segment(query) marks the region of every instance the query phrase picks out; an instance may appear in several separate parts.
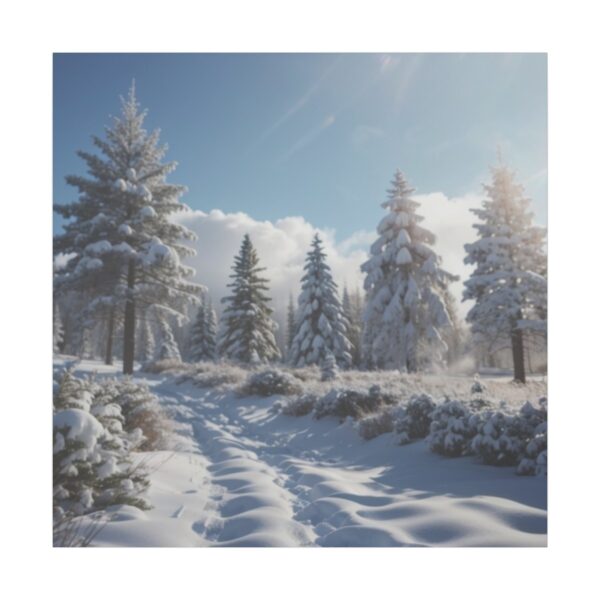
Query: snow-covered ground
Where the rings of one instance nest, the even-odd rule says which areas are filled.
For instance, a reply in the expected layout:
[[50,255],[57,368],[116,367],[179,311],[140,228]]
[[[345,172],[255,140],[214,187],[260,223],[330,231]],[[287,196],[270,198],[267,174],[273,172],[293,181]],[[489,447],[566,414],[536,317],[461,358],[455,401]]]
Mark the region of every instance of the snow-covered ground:
[[[349,420],[340,424],[336,419],[286,416],[273,409],[278,398],[240,397],[231,390],[198,388],[189,383],[177,384],[173,375],[139,375],[135,377],[147,381],[177,425],[177,448],[172,452],[157,452],[143,457],[152,469],[151,484],[147,497],[153,508],[146,512],[128,506],[118,510],[93,542],[95,546],[538,546],[547,545],[546,477],[518,477],[513,469],[480,465],[472,458],[445,458],[430,452],[423,441],[399,447],[391,433],[366,442],[360,438]],[[77,364],[77,371],[97,371],[99,375],[113,373],[117,370],[90,360]]]

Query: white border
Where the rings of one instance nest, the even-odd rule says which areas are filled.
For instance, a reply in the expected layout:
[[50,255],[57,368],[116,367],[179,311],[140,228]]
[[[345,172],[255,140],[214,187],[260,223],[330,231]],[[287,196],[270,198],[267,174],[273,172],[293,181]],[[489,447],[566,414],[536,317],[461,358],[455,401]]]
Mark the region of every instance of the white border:
[[[387,596],[521,598],[553,592],[560,596],[585,597],[595,588],[593,562],[598,534],[596,496],[591,489],[596,479],[596,428],[599,398],[592,377],[598,367],[596,306],[598,195],[595,179],[599,157],[598,33],[591,2],[570,1],[562,10],[550,8],[550,3],[504,0],[500,2],[329,2],[317,1],[141,2],[105,0],[92,3],[56,1],[6,4],[3,12],[1,113],[3,124],[2,147],[5,181],[2,247],[3,321],[9,337],[3,337],[2,502],[8,536],[3,540],[7,558],[1,584],[4,597],[130,597],[152,598],[185,595],[204,597],[368,597]],[[50,546],[48,399],[50,394],[51,196],[51,53],[57,51],[549,51],[550,77],[550,399],[551,421],[550,498],[550,549],[413,550],[409,549],[290,550],[53,550]]]

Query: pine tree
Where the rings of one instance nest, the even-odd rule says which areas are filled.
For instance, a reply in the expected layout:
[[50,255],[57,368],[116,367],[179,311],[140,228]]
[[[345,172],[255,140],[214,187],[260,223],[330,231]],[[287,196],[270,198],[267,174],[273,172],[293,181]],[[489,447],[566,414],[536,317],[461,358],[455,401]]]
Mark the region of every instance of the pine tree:
[[63,347],[64,339],[64,331],[60,311],[58,304],[55,304],[54,308],[53,321],[53,353],[59,353]]
[[290,360],[289,359],[294,336],[296,331],[296,308],[292,294],[290,294],[287,311],[286,343],[286,359]]
[[216,360],[217,356],[216,337],[216,317],[214,309],[207,293],[202,294],[196,318],[190,331],[189,350],[191,360],[196,362],[203,361],[211,361]]
[[342,304],[344,315],[348,323],[348,337],[351,347],[352,366],[358,366],[360,363],[360,349],[361,327],[361,313],[360,308],[356,306],[360,301],[359,294],[352,298],[345,285],[342,298]]
[[367,366],[413,372],[435,363],[441,363],[447,349],[442,337],[443,329],[449,326],[450,322],[444,298],[448,283],[456,278],[440,267],[441,259],[431,247],[435,242],[435,236],[420,225],[423,218],[416,213],[419,204],[411,197],[414,191],[409,185],[400,171],[396,171],[388,197],[381,206],[389,211],[379,224],[378,229],[379,237],[371,247],[371,258],[360,267],[366,274],[364,285],[366,301],[362,347],[363,359]]
[[143,314],[141,317],[138,329],[138,338],[136,344],[136,357],[139,362],[143,364],[153,360],[156,353],[156,345],[154,336],[150,322],[147,314]]
[[276,326],[271,318],[272,310],[268,305],[270,298],[265,295],[268,280],[258,275],[266,269],[258,266],[259,259],[247,233],[243,239],[240,252],[234,259],[233,272],[229,277],[234,280],[228,284],[233,293],[220,301],[227,305],[222,314],[219,341],[219,349],[222,356],[245,363],[253,364],[280,359],[280,353],[275,340],[274,333]]
[[122,100],[122,113],[106,131],[106,139],[93,136],[93,141],[100,151],[100,155],[79,151],[79,156],[87,163],[89,177],[67,176],[67,183],[79,189],[79,200],[69,205],[55,205],[55,210],[69,221],[64,227],[64,233],[55,237],[54,250],[56,254],[73,254],[72,258],[56,273],[55,286],[60,293],[74,289],[91,302],[101,297],[123,313],[123,373],[132,373],[135,350],[136,310],[156,306],[181,314],[181,306],[185,301],[194,299],[200,287],[186,280],[194,271],[183,265],[180,259],[194,254],[193,250],[181,244],[181,239],[194,239],[193,234],[183,226],[173,223],[169,216],[185,207],[178,199],[186,188],[166,182],[167,175],[174,170],[176,163],[162,163],[167,147],[159,145],[159,132],[148,133],[142,126],[147,112],[141,111],[132,85],[128,97]]
[[326,256],[322,248],[322,243],[317,233],[311,245],[312,250],[308,253],[304,269],[305,273],[302,279],[302,289],[298,301],[296,332],[291,347],[290,364],[299,367],[315,364],[322,366],[330,351],[341,368],[348,368],[352,362],[350,342],[347,337],[348,324],[337,295],[337,287],[332,277],[329,266],[325,262]]
[[525,382],[525,359],[523,339],[524,331],[546,332],[546,257],[544,251],[545,230],[532,225],[532,214],[529,210],[529,200],[523,196],[523,187],[516,182],[514,173],[502,164],[491,169],[493,183],[484,186],[487,197],[481,208],[471,210],[480,220],[474,226],[478,233],[478,241],[464,246],[467,253],[464,263],[475,265],[475,270],[465,284],[463,299],[475,300],[475,304],[467,315],[476,342],[490,344],[500,339],[507,340],[511,347],[515,381]]
[[331,351],[327,351],[327,353],[323,361],[321,368],[321,381],[328,381],[333,380],[338,378],[338,371],[335,356]]
[[179,348],[169,324],[165,318],[161,316],[158,320],[158,325],[160,340],[157,357],[160,360],[172,360],[181,361],[181,356]]

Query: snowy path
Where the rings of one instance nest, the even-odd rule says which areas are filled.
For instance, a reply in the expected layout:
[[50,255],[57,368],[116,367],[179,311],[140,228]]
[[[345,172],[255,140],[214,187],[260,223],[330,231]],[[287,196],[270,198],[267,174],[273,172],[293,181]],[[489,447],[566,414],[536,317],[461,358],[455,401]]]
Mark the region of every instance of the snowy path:
[[508,468],[494,468],[475,464],[471,458],[447,459],[431,454],[422,442],[399,448],[389,434],[368,442],[361,440],[349,423],[339,424],[336,420],[286,417],[272,410],[275,398],[243,398],[170,382],[148,381],[190,440],[188,447],[170,457],[153,475],[149,498],[155,508],[146,513],[128,508],[103,530],[96,542],[100,545],[235,546],[503,546],[538,546],[546,544],[546,478],[519,478]]

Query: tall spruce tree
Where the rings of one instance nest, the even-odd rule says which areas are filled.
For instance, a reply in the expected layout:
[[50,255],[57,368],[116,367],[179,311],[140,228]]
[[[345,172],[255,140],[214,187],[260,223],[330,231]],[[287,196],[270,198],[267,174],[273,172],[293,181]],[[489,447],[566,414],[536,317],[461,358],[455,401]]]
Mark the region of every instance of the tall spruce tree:
[[290,294],[287,310],[286,335],[286,359],[289,360],[292,345],[294,336],[296,331],[296,308],[292,294]]
[[516,182],[515,175],[507,166],[501,164],[491,169],[492,184],[483,186],[487,196],[481,208],[471,210],[480,220],[474,225],[479,237],[474,243],[465,245],[466,254],[465,263],[475,266],[474,272],[466,282],[462,299],[476,301],[467,316],[476,343],[486,344],[499,339],[507,340],[511,347],[515,381],[525,382],[525,358],[523,334],[528,331],[546,333],[546,256],[544,251],[545,229],[533,225],[529,199],[525,198],[523,187]]
[[259,275],[265,268],[258,266],[259,262],[257,253],[251,242],[248,233],[243,239],[239,254],[234,258],[233,273],[229,276],[234,280],[228,284],[233,293],[220,301],[226,305],[221,317],[219,344],[220,354],[227,358],[249,364],[272,361],[281,358],[274,335],[276,324],[271,318],[272,310],[268,305],[271,299],[266,294],[268,280]]
[[302,289],[298,301],[296,332],[291,346],[290,364],[299,367],[315,364],[321,366],[325,364],[328,354],[332,354],[338,366],[348,368],[351,364],[351,346],[347,336],[348,324],[337,295],[337,286],[333,280],[330,269],[326,262],[321,240],[316,234],[311,245],[312,249],[308,253],[304,269],[305,273],[302,279]]
[[357,304],[360,302],[360,297],[357,293],[354,298],[350,295],[346,286],[343,291],[342,300],[342,304],[344,315],[348,322],[348,331],[347,336],[351,346],[352,366],[358,366],[360,363],[360,345],[362,312]]
[[193,250],[180,242],[185,239],[194,239],[194,235],[183,226],[173,223],[168,217],[185,207],[178,199],[186,188],[166,181],[167,175],[174,170],[176,163],[163,163],[166,146],[159,146],[159,132],[148,133],[142,126],[147,112],[141,111],[132,85],[127,98],[122,100],[122,113],[105,132],[105,139],[94,136],[92,140],[101,153],[77,152],[87,165],[88,176],[67,176],[66,181],[79,190],[79,201],[66,205],[55,205],[55,211],[65,218],[64,232],[54,238],[54,252],[72,256],[56,274],[55,287],[60,292],[76,290],[91,303],[103,298],[104,304],[123,312],[123,373],[132,373],[135,353],[135,334],[136,310],[155,306],[181,314],[181,307],[187,301],[195,299],[200,287],[187,281],[194,271],[180,262],[183,258],[194,254]]
[[196,318],[190,330],[189,348],[189,352],[191,360],[196,362],[203,361],[214,361],[217,357],[216,328],[216,315],[214,310],[208,293],[203,293],[200,299],[200,303]]
[[64,331],[60,311],[58,304],[54,304],[53,323],[53,353],[59,353],[63,347],[64,341]]
[[412,197],[414,189],[410,188],[402,173],[396,171],[387,199],[381,206],[389,212],[378,225],[379,238],[371,245],[371,258],[360,267],[366,274],[364,285],[366,296],[362,349],[363,360],[368,367],[414,372],[443,361],[447,348],[442,335],[443,329],[451,324],[444,299],[449,281],[457,279],[441,268],[441,259],[431,247],[435,242],[434,235],[420,225],[423,219],[416,212],[420,205]]

